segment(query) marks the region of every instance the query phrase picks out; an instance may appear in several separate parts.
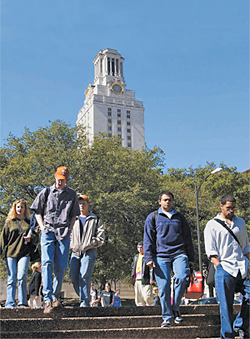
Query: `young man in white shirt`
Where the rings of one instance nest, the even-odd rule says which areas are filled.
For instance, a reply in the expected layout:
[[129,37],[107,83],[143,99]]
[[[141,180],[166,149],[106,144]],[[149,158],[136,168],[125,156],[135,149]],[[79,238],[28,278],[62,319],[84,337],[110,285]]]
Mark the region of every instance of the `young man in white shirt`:
[[[241,338],[249,338],[249,295],[250,291],[249,278],[247,280],[250,251],[248,238],[245,223],[243,219],[235,216],[236,201],[234,197],[228,194],[222,197],[220,206],[221,212],[213,219],[208,222],[204,231],[205,247],[207,255],[215,267],[215,285],[217,297],[220,305],[221,327],[221,338],[235,338],[234,328],[239,333]],[[233,306],[234,294],[236,289],[244,295],[241,310],[233,325]],[[238,241],[230,233],[221,223],[222,221],[235,235]]]

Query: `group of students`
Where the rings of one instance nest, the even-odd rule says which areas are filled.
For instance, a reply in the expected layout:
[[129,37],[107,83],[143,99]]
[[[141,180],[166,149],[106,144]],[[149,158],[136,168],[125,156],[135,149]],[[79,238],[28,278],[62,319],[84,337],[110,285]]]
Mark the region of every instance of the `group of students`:
[[104,289],[101,293],[95,288],[93,283],[91,283],[91,292],[90,290],[91,299],[90,306],[95,307],[99,306],[106,307],[118,307],[122,306],[121,301],[120,295],[120,291],[118,288],[114,293],[111,288],[111,283],[107,282]]
[[[68,264],[69,248],[72,252],[70,262],[70,278],[80,299],[80,307],[90,307],[90,298],[91,277],[97,254],[97,248],[104,243],[104,230],[102,222],[99,217],[88,211],[89,207],[89,198],[85,195],[77,196],[76,192],[67,186],[66,182],[69,178],[69,172],[67,167],[61,166],[55,171],[55,183],[49,189],[45,188],[37,195],[31,207],[35,214],[41,233],[40,239],[44,306],[44,313],[51,313],[53,309],[61,306],[59,299],[63,280]],[[135,291],[138,295],[138,302],[143,299],[139,294],[146,295],[151,294],[151,288],[143,287],[154,282],[150,274],[153,270],[159,291],[163,320],[161,327],[167,327],[182,323],[183,319],[180,313],[180,305],[194,259],[194,252],[190,227],[185,217],[174,208],[174,197],[171,191],[162,191],[158,197],[159,209],[149,214],[145,222],[143,243],[138,244],[138,255],[134,258],[132,274],[132,281],[135,285]],[[220,207],[221,212],[214,218],[207,223],[204,234],[206,253],[215,268],[215,285],[220,306],[221,322],[221,338],[233,338],[237,332],[243,334],[242,338],[249,338],[250,264],[250,248],[244,220],[235,216],[236,200],[232,195],[228,194],[222,197]],[[27,271],[30,259],[30,253],[32,241],[29,231],[30,214],[27,204],[24,200],[18,200],[13,204],[9,213],[1,235],[0,250],[4,252],[6,260],[8,276],[7,283],[7,295],[5,307],[16,307],[15,300],[16,283],[18,280],[18,307],[27,306]],[[233,303],[234,291],[238,285],[243,296],[242,308],[233,324]],[[171,303],[171,273],[172,269],[174,274],[173,283],[174,297]],[[105,301],[105,294],[110,292],[104,290],[102,296]]]
[[[97,248],[104,243],[104,228],[101,219],[88,210],[90,204],[88,196],[82,194],[78,195],[65,184],[69,177],[69,171],[65,166],[57,168],[55,175],[55,184],[49,188],[45,188],[38,194],[31,207],[35,214],[41,232],[40,236],[41,252],[41,262],[35,262],[32,266],[32,276],[27,290],[27,277],[28,267],[34,250],[30,219],[31,215],[26,201],[21,199],[14,202],[8,215],[0,237],[0,254],[4,255],[7,267],[7,290],[5,308],[20,307],[41,307],[41,292],[44,300],[44,314],[52,313],[53,308],[62,306],[59,299],[63,280],[68,265],[69,249],[71,249],[70,266],[69,275],[75,291],[79,297],[81,307],[97,306],[101,304],[105,307],[121,307],[120,290],[112,291],[110,283],[105,283],[105,289],[99,294],[98,290],[93,291],[93,284],[91,278],[97,255]],[[17,305],[15,299],[17,282],[18,282],[18,292]],[[54,278],[52,282],[52,274],[54,270]],[[40,293],[41,280],[43,285]]]
[[[68,167],[62,166],[55,171],[55,183],[51,187],[43,189],[36,197],[30,208],[34,211],[40,233],[41,257],[41,270],[43,286],[42,292],[44,301],[44,314],[51,313],[53,309],[62,306],[59,300],[63,281],[68,265],[69,251],[71,247],[70,270],[70,278],[74,288],[80,300],[80,307],[90,307],[90,291],[91,277],[97,255],[97,248],[104,243],[104,230],[102,220],[89,210],[89,198],[85,195],[77,195],[75,191],[67,186],[66,182],[69,178]],[[20,199],[13,203],[8,215],[0,237],[0,254],[5,256],[7,268],[7,290],[5,308],[28,307],[27,288],[27,277],[28,267],[34,250],[33,237],[30,224],[31,215],[26,200]],[[17,305],[15,299],[17,282],[18,284],[18,292]],[[35,271],[40,270],[36,267]]]

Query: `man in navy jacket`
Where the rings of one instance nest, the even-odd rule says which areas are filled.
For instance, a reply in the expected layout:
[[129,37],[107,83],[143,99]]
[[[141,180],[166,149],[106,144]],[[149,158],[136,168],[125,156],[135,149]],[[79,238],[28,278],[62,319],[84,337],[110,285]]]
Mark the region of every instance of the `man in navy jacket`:
[[[168,191],[163,191],[159,196],[159,201],[160,207],[157,213],[153,212],[149,214],[146,220],[144,230],[144,247],[143,249],[145,262],[150,267],[155,267],[155,275],[159,291],[161,303],[163,320],[162,327],[169,327],[171,324],[171,320],[174,316],[174,322],[177,324],[181,323],[183,320],[180,314],[179,308],[186,286],[186,281],[190,274],[189,266],[193,265],[194,255],[193,247],[190,228],[184,216],[173,208],[174,201],[174,197],[172,193]],[[173,279],[174,283],[174,293],[172,307],[171,304],[171,268],[173,269],[174,275]]]

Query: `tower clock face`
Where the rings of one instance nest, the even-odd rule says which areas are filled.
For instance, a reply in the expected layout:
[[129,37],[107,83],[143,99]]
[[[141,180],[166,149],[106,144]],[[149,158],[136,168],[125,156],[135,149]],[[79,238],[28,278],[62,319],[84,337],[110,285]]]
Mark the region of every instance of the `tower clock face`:
[[118,94],[122,94],[124,90],[122,85],[116,82],[114,84],[113,82],[111,89],[113,93]]

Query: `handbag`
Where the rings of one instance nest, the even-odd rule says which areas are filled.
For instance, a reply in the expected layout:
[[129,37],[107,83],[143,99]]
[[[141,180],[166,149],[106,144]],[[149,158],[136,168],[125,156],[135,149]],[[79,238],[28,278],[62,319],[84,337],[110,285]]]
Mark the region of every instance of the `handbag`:
[[190,299],[197,299],[201,298],[204,293],[204,280],[202,275],[201,272],[197,271],[193,271],[190,276],[190,283],[185,294],[185,298]]
[[206,283],[208,286],[215,287],[215,280],[214,276],[215,272],[215,268],[211,261],[210,260],[208,267],[208,272],[206,278]]
[[[214,279],[215,272],[215,268],[212,262],[210,260],[208,267],[208,271],[206,279],[206,282],[208,286],[215,287],[215,277]],[[231,229],[227,226],[225,222],[220,219],[215,218],[213,219],[222,225],[222,226],[228,230],[228,231],[238,243],[240,245],[238,238],[235,235]]]

